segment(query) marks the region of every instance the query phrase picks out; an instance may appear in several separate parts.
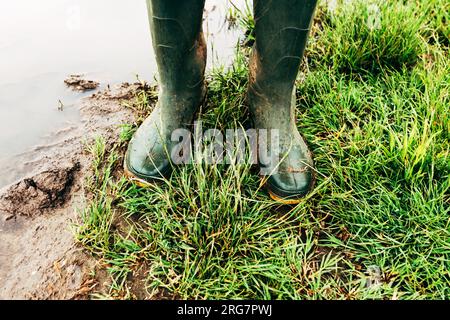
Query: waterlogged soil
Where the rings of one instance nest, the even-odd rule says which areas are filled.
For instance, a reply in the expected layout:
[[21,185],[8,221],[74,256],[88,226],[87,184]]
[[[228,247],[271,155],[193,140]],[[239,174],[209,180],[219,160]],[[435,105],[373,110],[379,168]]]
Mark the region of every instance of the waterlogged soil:
[[[140,88],[139,84],[125,84],[96,93],[80,103],[81,126],[68,128],[57,143],[40,146],[28,154],[24,154],[16,160],[29,168],[32,173],[26,177],[0,190],[0,299],[88,299],[92,292],[101,292],[108,287],[109,278],[100,262],[85,252],[76,242],[74,235],[74,226],[78,222],[84,202],[83,182],[90,173],[91,158],[85,149],[85,145],[100,135],[105,138],[107,145],[112,145],[119,138],[120,124],[131,123],[135,120],[132,110],[123,106],[124,102],[133,99],[136,91]],[[57,132],[54,136],[62,136]]]

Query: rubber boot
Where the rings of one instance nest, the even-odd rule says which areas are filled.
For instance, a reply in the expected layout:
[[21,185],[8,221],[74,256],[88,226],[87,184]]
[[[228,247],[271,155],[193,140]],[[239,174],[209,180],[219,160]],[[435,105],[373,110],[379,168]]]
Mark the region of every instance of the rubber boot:
[[295,82],[302,59],[317,0],[280,0],[274,1],[254,0],[254,7],[256,42],[254,46],[250,63],[250,73],[248,99],[251,112],[256,129],[278,130],[279,140],[279,147],[276,149],[269,138],[268,153],[276,153],[277,162],[259,163],[264,172],[269,172],[265,178],[267,188],[272,199],[287,204],[296,204],[314,187],[314,173],[312,155],[296,126],[295,113]]
[[172,132],[177,129],[189,129],[200,106],[205,96],[204,73],[206,64],[206,46],[202,30],[202,16],[204,5],[204,0],[187,0],[183,1],[171,0],[147,0],[147,4],[154,51],[155,52],[159,75],[159,93],[157,105],[151,114],[138,129],[129,144],[124,165],[126,174],[137,182],[144,185],[155,180],[169,176],[172,168],[171,151],[176,142],[171,141]]

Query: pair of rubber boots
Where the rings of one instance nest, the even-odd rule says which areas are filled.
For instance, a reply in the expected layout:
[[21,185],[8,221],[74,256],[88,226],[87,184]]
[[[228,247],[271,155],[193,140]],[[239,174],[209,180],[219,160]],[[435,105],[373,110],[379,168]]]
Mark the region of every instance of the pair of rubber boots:
[[[312,189],[314,182],[314,172],[312,156],[305,142],[297,130],[295,115],[295,82],[303,55],[317,0],[254,0],[254,11],[256,40],[250,61],[250,71],[248,93],[248,101],[255,129],[277,130],[279,139],[276,150],[269,143],[268,152],[275,153],[279,163],[258,163],[269,174],[264,180],[270,195],[274,200],[287,204],[295,204]],[[176,142],[172,141],[172,132],[177,129],[189,129],[199,108],[204,100],[206,93],[204,79],[206,60],[206,46],[202,30],[202,17],[204,0],[147,0],[148,9],[154,49],[158,66],[160,91],[157,105],[151,114],[139,128],[130,142],[125,160],[125,172],[135,181],[144,185],[169,176],[173,167],[171,159],[171,150]]]

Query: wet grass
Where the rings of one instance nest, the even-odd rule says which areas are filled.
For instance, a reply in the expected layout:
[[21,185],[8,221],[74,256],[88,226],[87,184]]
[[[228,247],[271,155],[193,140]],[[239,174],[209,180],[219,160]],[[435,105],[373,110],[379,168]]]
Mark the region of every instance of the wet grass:
[[[269,199],[251,165],[193,165],[178,168],[171,179],[148,188],[140,188],[128,182],[120,173],[124,147],[136,125],[125,125],[118,144],[111,148],[100,138],[88,148],[93,157],[94,174],[87,184],[89,204],[83,213],[77,235],[78,240],[104,263],[114,282],[105,297],[135,298],[136,273],[143,274],[138,285],[151,295],[182,298],[231,299],[448,299],[450,295],[450,191],[449,96],[450,78],[448,36],[448,2],[439,0],[416,1],[391,1],[374,8],[375,1],[329,10],[326,2],[321,3],[308,50],[298,82],[298,126],[313,150],[319,179],[314,191],[297,206],[280,206]],[[235,65],[228,70],[216,70],[210,75],[208,105],[201,115],[205,127],[224,129],[245,126],[248,113],[245,103],[248,47],[238,49]],[[149,110],[148,97],[155,95],[150,91],[138,93],[135,108]],[[233,16],[244,26],[253,26],[247,14],[234,12]],[[374,18],[367,12],[377,12],[381,15]]]

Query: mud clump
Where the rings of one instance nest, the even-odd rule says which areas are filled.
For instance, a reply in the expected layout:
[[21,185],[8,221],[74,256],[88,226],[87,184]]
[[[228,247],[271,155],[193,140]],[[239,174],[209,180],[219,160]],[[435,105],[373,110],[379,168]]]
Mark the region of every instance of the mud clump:
[[56,208],[61,206],[66,202],[74,181],[75,174],[80,168],[79,162],[72,165],[60,168],[48,170],[40,173],[30,178],[26,178],[9,187],[5,193],[0,198],[0,210],[9,214],[8,219],[18,215],[29,217],[45,213],[47,210]]
[[136,92],[154,90],[152,91],[156,92],[156,86],[151,86],[146,83],[142,83],[138,82],[133,83],[123,82],[113,90],[108,86],[106,90],[96,93],[91,96],[91,99],[106,100],[116,100],[120,101],[125,100],[131,100],[136,94]]
[[90,90],[94,90],[98,88],[99,84],[100,83],[92,80],[87,80],[83,79],[83,75],[71,75],[66,79],[65,78],[64,83],[69,87],[76,91],[82,91],[82,92]]

